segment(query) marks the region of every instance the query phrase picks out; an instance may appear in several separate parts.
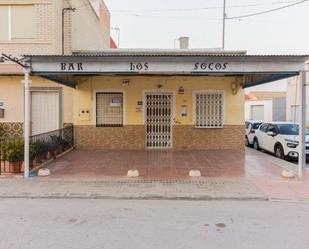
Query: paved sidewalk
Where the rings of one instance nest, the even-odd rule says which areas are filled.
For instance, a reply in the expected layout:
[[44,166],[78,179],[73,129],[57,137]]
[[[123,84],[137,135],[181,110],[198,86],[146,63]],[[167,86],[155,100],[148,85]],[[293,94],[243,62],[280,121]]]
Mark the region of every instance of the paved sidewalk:
[[[307,175],[302,181],[296,178],[292,179],[284,179],[281,175],[283,168],[297,172],[297,165],[251,149],[247,149],[246,154],[244,167],[241,174],[237,176],[237,174],[219,176],[219,172],[224,171],[225,167],[216,170],[218,177],[213,177],[205,176],[200,178],[194,179],[187,177],[179,176],[173,179],[155,178],[151,179],[143,177],[132,179],[126,177],[101,175],[97,176],[90,174],[83,178],[81,174],[75,177],[68,175],[54,176],[52,170],[52,176],[44,178],[36,177],[25,179],[21,177],[9,178],[0,178],[0,198],[85,198],[94,199],[98,198],[149,199],[185,199],[202,200],[223,199],[246,200],[252,199],[267,200],[278,200],[309,201],[309,172],[307,168]],[[71,154],[50,165],[56,165],[58,170],[63,163],[75,154]],[[202,154],[195,153],[195,155],[202,156]]]
[[256,187],[248,181],[226,180],[214,179],[192,180],[135,180],[91,181],[62,181],[45,178],[35,178],[31,179],[0,179],[0,198],[84,198],[95,199],[104,198],[127,199],[186,199],[205,200],[220,199],[243,200],[266,200],[265,195]]
[[[286,179],[281,176],[282,170],[293,170],[296,176],[297,174],[298,165],[284,160],[279,159],[271,155],[253,150],[250,150],[250,157],[254,161],[254,157],[258,157],[260,161],[265,163],[266,165],[270,164],[276,166],[278,171],[277,174],[272,174],[268,176],[265,174],[261,175],[257,174],[249,175],[247,179],[252,183],[258,187],[265,195],[268,199],[273,200],[278,200],[301,201],[309,201],[309,170],[307,167],[306,173],[304,179],[301,180],[297,178],[290,179]],[[254,167],[252,164],[250,168]]]

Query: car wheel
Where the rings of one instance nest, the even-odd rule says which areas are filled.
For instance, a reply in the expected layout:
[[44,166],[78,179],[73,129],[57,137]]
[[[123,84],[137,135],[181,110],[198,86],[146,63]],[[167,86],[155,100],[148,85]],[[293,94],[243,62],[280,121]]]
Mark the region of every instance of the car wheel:
[[275,155],[277,158],[284,159],[284,153],[283,149],[281,145],[276,145],[275,150]]
[[254,140],[254,144],[253,145],[254,149],[258,150],[259,152],[260,150],[260,148],[258,140],[255,138]]
[[250,147],[250,144],[247,136],[245,139],[245,145],[246,147]]

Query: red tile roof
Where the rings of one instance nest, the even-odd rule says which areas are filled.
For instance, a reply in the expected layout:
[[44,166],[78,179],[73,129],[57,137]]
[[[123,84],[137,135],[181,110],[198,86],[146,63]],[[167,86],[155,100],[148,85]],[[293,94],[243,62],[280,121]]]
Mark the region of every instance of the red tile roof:
[[118,48],[117,45],[113,39],[113,38],[110,37],[110,48],[114,49]]

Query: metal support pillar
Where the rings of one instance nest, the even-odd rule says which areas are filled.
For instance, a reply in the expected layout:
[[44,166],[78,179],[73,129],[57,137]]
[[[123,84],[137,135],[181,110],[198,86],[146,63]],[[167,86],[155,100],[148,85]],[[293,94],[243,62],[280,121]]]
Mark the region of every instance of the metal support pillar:
[[30,134],[30,87],[31,81],[29,80],[30,68],[24,68],[24,79],[22,82],[24,86],[24,177],[27,178],[29,177],[29,154]]
[[306,140],[305,136],[306,124],[306,71],[304,70],[305,71],[301,71],[300,76],[301,74],[300,87],[300,94],[301,100],[300,98],[301,115],[299,127],[299,152],[298,171],[298,176],[299,178],[303,178],[305,174],[306,166]]

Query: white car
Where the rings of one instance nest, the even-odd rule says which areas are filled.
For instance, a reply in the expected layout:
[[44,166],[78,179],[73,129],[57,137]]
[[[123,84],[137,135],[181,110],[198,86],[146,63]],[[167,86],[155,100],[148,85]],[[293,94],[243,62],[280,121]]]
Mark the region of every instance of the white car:
[[259,127],[263,121],[251,120],[245,122],[245,142],[246,146],[251,147],[253,147],[253,140],[255,136],[255,132]]
[[[282,159],[286,158],[291,159],[298,159],[299,151],[299,125],[294,123],[288,122],[269,122],[267,123],[262,123],[259,128],[255,133],[254,140],[254,148],[258,150],[262,149],[269,152],[273,153],[277,157]],[[309,156],[309,136],[306,134],[306,157]]]

